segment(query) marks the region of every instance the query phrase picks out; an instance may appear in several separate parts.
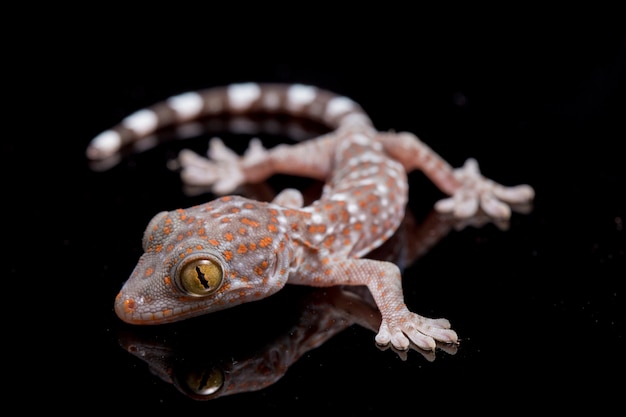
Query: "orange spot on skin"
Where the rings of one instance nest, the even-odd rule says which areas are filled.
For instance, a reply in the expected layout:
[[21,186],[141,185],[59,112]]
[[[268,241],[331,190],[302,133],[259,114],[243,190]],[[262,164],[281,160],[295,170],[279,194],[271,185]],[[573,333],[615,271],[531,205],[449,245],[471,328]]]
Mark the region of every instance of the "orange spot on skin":
[[335,238],[335,236],[331,235],[324,240],[324,243],[323,243],[326,248],[330,248],[334,242]]
[[244,203],[244,208],[249,209],[253,209],[256,207],[251,203],[246,203],[245,205]]
[[186,250],[187,254],[189,254],[193,253],[193,248],[189,248]]
[[276,233],[278,230],[278,228],[273,224],[268,224],[267,228],[269,232]]
[[167,252],[171,252],[174,248],[174,246],[175,245],[171,244],[167,246],[167,249],[166,247]]
[[154,272],[154,268],[150,267],[145,270],[144,276],[148,277],[152,275]]
[[308,228],[309,232],[312,233],[324,233],[326,230],[326,226],[322,225],[310,225]]
[[248,218],[243,218],[242,217],[241,222],[249,226],[253,227],[257,227],[261,224],[259,222],[252,220]]
[[232,200],[232,196],[223,196],[225,197],[221,197],[220,200],[224,202],[227,202]]
[[258,275],[259,275],[259,276],[263,274],[263,269],[259,266],[257,266],[254,268],[254,272]]
[[224,257],[227,261],[231,261],[233,257],[233,255],[232,251],[227,250],[222,253]]
[[211,245],[216,246],[218,246],[220,242],[215,239],[209,239],[208,241]]
[[172,228],[169,226],[167,226],[163,228],[163,233],[166,234],[170,234],[172,232]]
[[239,254],[243,254],[247,252],[248,250],[246,246],[243,243],[239,245],[237,252]]
[[268,261],[264,261],[261,263],[261,267],[264,269],[267,268],[268,264],[269,265]]
[[228,241],[232,241],[233,239],[233,234],[229,232],[227,232],[226,234],[225,232],[224,238]]
[[171,286],[171,278],[170,276],[166,276],[164,279],[164,282],[166,286]]
[[180,235],[177,235],[176,239],[179,241],[182,241],[184,238],[183,234],[178,234]]
[[206,231],[204,228],[200,228],[197,230],[197,234],[200,236],[201,236],[205,235]]
[[224,223],[230,223],[231,221],[232,220],[228,217],[225,217],[221,219],[221,222]]
[[375,215],[379,213],[379,207],[377,206],[373,206],[371,210],[371,212],[374,216]]
[[249,249],[253,251],[257,249],[257,247],[256,243],[250,243],[249,248]]
[[362,229],[363,225],[362,223],[358,222],[353,225],[354,229],[355,230],[360,231]]
[[245,235],[247,232],[248,231],[244,228],[240,228],[239,230],[238,228],[238,233],[241,235]]
[[271,245],[272,241],[273,241],[271,237],[263,237],[259,242],[259,246],[262,248],[264,248],[270,245]]
[[160,252],[162,251],[163,247],[163,245],[162,244],[158,244],[155,248],[155,252],[159,253]]
[[166,309],[162,311],[163,316],[169,316],[173,314],[173,310],[169,309]]
[[233,213],[238,213],[242,210],[241,209],[237,207],[232,207],[234,208],[231,208],[230,212]]

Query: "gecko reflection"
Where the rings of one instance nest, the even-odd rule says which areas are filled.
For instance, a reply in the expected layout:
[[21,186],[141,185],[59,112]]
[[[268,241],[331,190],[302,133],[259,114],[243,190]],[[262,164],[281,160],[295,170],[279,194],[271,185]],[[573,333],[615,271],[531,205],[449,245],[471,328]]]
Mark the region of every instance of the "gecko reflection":
[[[381,315],[366,287],[344,287],[316,288],[293,286],[289,290],[263,301],[264,305],[249,305],[243,310],[220,313],[228,316],[228,321],[212,315],[185,322],[172,324],[165,329],[137,328],[119,335],[119,342],[124,349],[147,363],[151,372],[194,400],[209,400],[234,394],[261,390],[279,381],[294,363],[306,353],[318,347],[342,331],[356,324],[375,333],[380,325]],[[419,226],[408,213],[394,237],[370,255],[376,259],[393,261],[404,269],[422,255],[453,230],[461,230],[467,226],[480,227],[493,220],[479,215],[463,221],[432,211]],[[436,350],[425,351],[411,343],[410,349],[420,354],[428,361],[434,361]],[[456,353],[459,345],[437,343],[437,350],[452,355]],[[391,347],[379,347],[392,349],[405,361],[410,351],[401,351]],[[499,221],[495,225],[504,231],[508,228],[507,221]],[[211,327],[211,338],[197,337]]]

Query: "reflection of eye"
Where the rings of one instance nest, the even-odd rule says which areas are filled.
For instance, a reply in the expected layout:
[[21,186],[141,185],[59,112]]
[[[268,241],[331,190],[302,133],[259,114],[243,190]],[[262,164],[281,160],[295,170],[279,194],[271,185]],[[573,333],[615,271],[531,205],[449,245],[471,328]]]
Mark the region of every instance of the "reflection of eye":
[[195,296],[204,296],[212,294],[221,286],[223,279],[223,273],[221,268],[215,261],[208,259],[197,259],[183,265],[177,275],[177,280],[181,288],[190,295]]
[[193,394],[203,396],[208,396],[213,394],[220,390],[224,383],[224,375],[221,369],[215,367],[208,368],[193,370],[187,373],[184,377],[184,382],[188,390]]

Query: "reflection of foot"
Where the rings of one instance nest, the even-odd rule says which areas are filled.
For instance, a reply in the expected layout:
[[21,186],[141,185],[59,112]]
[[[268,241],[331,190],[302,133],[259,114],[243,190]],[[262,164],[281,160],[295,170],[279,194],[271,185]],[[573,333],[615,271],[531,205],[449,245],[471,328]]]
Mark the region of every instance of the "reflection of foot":
[[[426,350],[419,347],[412,343],[411,343],[408,349],[404,349],[400,350],[390,345],[377,345],[378,349],[382,351],[385,351],[389,349],[396,353],[401,360],[406,361],[408,358],[409,350],[413,350],[421,354],[424,358],[430,362],[432,362],[436,359],[436,355],[435,350]],[[450,355],[455,355],[458,350],[458,343],[448,343],[436,342],[436,348],[441,350]]]
[[437,202],[435,207],[438,212],[453,213],[456,217],[463,218],[474,215],[481,208],[488,215],[495,218],[505,219],[510,217],[511,209],[507,203],[514,204],[529,203],[534,197],[534,190],[528,185],[522,185],[511,187],[506,187],[482,176],[479,170],[476,160],[468,158],[463,167],[454,170],[454,177],[461,183],[461,187],[450,197]]

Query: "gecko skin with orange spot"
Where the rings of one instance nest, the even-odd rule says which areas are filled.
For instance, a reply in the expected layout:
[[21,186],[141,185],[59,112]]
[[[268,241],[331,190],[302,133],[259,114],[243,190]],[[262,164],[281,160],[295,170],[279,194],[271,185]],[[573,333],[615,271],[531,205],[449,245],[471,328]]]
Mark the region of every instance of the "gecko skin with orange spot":
[[294,115],[322,122],[332,129],[330,133],[306,142],[264,149],[258,141],[252,141],[247,152],[240,157],[214,138],[207,158],[186,150],[179,155],[182,180],[191,185],[210,185],[217,194],[231,194],[240,184],[260,182],[277,173],[304,176],[326,181],[320,199],[304,207],[301,193],[292,189],[284,190],[270,202],[261,202],[234,195],[227,195],[197,206],[157,214],[148,225],[143,238],[143,254],[115,300],[115,311],[122,320],[135,324],[160,324],[189,318],[264,298],[280,290],[287,283],[316,286],[367,285],[381,313],[382,321],[376,339],[377,343],[406,350],[411,342],[424,349],[435,349],[435,341],[457,343],[457,336],[446,319],[430,319],[411,312],[404,303],[400,271],[395,264],[366,258],[368,253],[379,246],[395,232],[404,216],[408,193],[407,173],[419,169],[448,197],[435,205],[438,210],[450,212],[459,217],[470,217],[479,209],[496,218],[507,218],[511,213],[507,203],[527,202],[535,196],[530,186],[505,187],[481,176],[475,161],[469,160],[463,168],[453,169],[438,155],[411,133],[378,132],[360,105],[349,99],[312,86],[245,83],[179,95],[130,115],[117,125],[94,138],[87,150],[88,157],[95,160],[115,156],[124,147],[148,136],[162,128],[202,117],[259,112]]

